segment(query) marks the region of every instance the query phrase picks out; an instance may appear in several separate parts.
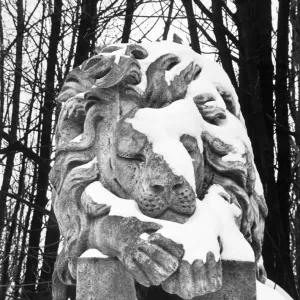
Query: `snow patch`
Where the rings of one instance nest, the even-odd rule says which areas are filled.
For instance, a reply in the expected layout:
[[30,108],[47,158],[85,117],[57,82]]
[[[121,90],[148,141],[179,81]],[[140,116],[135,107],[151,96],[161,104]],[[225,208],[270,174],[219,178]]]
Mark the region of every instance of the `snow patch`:
[[74,98],[77,98],[84,99],[85,93],[87,92],[82,92],[75,95],[75,96],[70,99]]
[[79,135],[73,139],[72,138],[71,142],[76,143],[78,143],[82,141],[82,134]]
[[[116,196],[103,187],[101,183],[97,181],[92,183],[85,189],[85,193],[92,198],[94,202],[107,205],[111,207],[109,215],[115,215],[125,217],[135,217],[144,222],[156,222],[164,227],[156,232],[184,246],[185,252],[183,259],[191,264],[197,259],[201,259],[204,263],[206,260],[206,256],[209,251],[213,253],[216,260],[222,259],[227,260],[254,261],[254,254],[252,249],[239,230],[235,223],[235,219],[240,213],[238,208],[233,204],[228,203],[220,194],[225,194],[230,197],[221,186],[213,185],[209,190],[203,201],[196,199],[196,208],[195,212],[185,224],[180,224],[168,221],[150,218],[141,213],[137,204],[134,200],[128,200],[122,199]],[[220,256],[219,236],[224,250]],[[142,234],[141,239],[147,239],[148,235]]]
[[103,258],[107,258],[109,257],[98,250],[96,249],[89,249],[85,251],[80,257],[84,258],[85,257],[92,257]]
[[266,285],[272,289],[277,291],[280,295],[284,297],[284,299],[289,300],[293,300],[293,298],[284,290],[278,285],[271,280],[269,279],[268,278],[265,284]]
[[149,141],[153,146],[153,152],[163,156],[164,159],[176,175],[184,177],[193,189],[195,192],[195,183],[193,163],[191,157],[183,145],[180,141],[180,137],[184,134],[188,134],[196,138],[200,151],[203,152],[203,146],[201,138],[203,119],[192,99],[187,100],[179,100],[166,107],[158,109],[146,108],[138,110],[134,117],[135,118],[125,120],[129,123],[131,123],[134,129],[146,135]]
[[198,78],[193,81],[193,84],[199,89],[195,89],[196,94],[191,95],[194,96],[200,94],[196,91],[209,83],[215,86],[221,86],[231,94],[239,112],[239,105],[237,95],[227,74],[219,64],[215,62],[205,58],[192,50],[190,47],[167,41],[161,41],[163,42],[142,43],[141,46],[148,52],[148,56],[144,59],[139,60],[141,67],[143,77],[141,82],[138,86],[143,90],[145,90],[147,85],[146,71],[151,63],[161,56],[167,53],[172,53],[179,57],[180,62],[170,70],[166,72],[166,80],[168,84],[184,69],[192,62],[199,65],[202,70]]
[[255,169],[256,177],[254,189],[256,193],[260,196],[264,196],[264,191],[261,181],[260,176],[257,170],[256,166],[253,160],[253,164]]
[[240,153],[234,152],[230,152],[230,153],[222,157],[222,161],[228,162],[230,161],[234,162],[239,161],[243,163],[246,163],[246,158],[241,155]]
[[145,233],[144,233],[140,235],[140,238],[144,240],[148,240],[149,236],[149,234]]
[[284,290],[277,285],[276,285],[272,282],[273,281],[267,280],[266,284],[262,284],[261,282],[257,281],[256,280],[257,300],[271,300],[269,299],[276,300],[293,300]]
[[110,56],[115,56],[114,61],[116,64],[120,64],[119,63],[121,56],[124,56],[129,58],[131,56],[125,55],[126,49],[125,45],[127,44],[121,44],[122,46],[122,48],[118,50],[108,53],[100,53],[97,55],[102,56],[107,56],[112,57]]
[[134,118],[125,120],[129,123],[131,123],[134,129],[146,135],[148,140],[153,146],[153,152],[162,156],[175,175],[183,176],[195,191],[195,185],[194,170],[191,157],[180,141],[180,137],[184,134],[192,135],[197,141],[200,152],[203,153],[203,145],[201,137],[202,132],[206,131],[216,138],[233,147],[233,151],[221,158],[224,161],[239,161],[246,164],[246,154],[247,148],[252,155],[251,143],[247,135],[246,130],[241,122],[234,116],[230,112],[226,110],[226,119],[222,121],[219,125],[214,125],[204,121],[192,97],[175,101],[168,106],[159,109],[147,108],[139,109],[135,114]]
[[[191,83],[195,87],[190,87],[189,90],[190,96],[195,96],[199,94],[199,88],[205,90],[207,85],[220,86],[231,94],[235,103],[238,112],[240,111],[240,107],[236,93],[227,74],[219,64],[204,57],[195,52],[188,46],[175,43],[168,41],[163,41],[159,42],[155,42],[138,44],[141,46],[147,51],[148,55],[146,58],[138,59],[141,67],[142,79],[138,86],[140,90],[145,91],[147,86],[147,81],[146,72],[151,63],[163,55],[168,53],[175,54],[179,59],[179,63],[170,70],[166,72],[165,77],[168,84],[170,84],[173,79],[192,62],[201,68],[201,72],[198,77]],[[97,55],[102,55],[109,56],[116,55],[115,59],[115,63],[118,63],[121,56],[125,56],[125,52],[128,44],[120,44],[114,44],[114,45],[122,48],[110,53],[100,53]],[[207,88],[211,93],[212,88],[208,87]],[[220,96],[216,91],[216,95]],[[216,88],[214,88],[215,92]]]

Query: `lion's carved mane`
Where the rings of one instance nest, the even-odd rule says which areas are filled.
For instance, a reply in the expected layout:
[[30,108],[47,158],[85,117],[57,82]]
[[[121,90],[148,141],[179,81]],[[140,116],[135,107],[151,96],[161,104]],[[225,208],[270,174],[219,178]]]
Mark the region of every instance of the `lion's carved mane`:
[[[81,195],[86,187],[94,181],[100,180],[106,188],[121,198],[132,199],[137,198],[136,189],[132,188],[137,185],[143,169],[138,166],[147,158],[139,157],[140,153],[148,153],[142,136],[136,130],[127,135],[127,129],[117,127],[120,120],[133,115],[141,107],[160,108],[184,97],[190,84],[199,77],[204,67],[192,61],[168,83],[165,75],[181,61],[176,54],[164,53],[150,62],[145,71],[141,66],[150,54],[142,45],[109,46],[102,48],[98,54],[70,72],[57,99],[63,103],[56,130],[56,158],[51,173],[51,179],[55,192],[53,203],[55,212],[64,241],[63,249],[59,255],[56,266],[56,272],[61,281],[67,284],[74,284],[76,280],[76,259],[88,248],[87,241],[91,224],[95,218],[101,218],[107,214],[107,208],[96,203],[92,205],[81,200]],[[205,172],[197,186],[197,197],[202,199],[208,187],[215,183],[220,184],[231,197],[231,201],[237,204],[242,210],[242,217],[240,221],[240,230],[251,245],[257,262],[261,254],[265,218],[267,210],[264,198],[255,191],[256,172],[251,149],[247,149],[245,163],[222,160],[232,149],[232,145],[228,144],[207,132],[203,132],[202,137],[204,148],[204,165],[200,166]],[[193,98],[205,121],[217,126],[217,120],[226,118],[225,109],[205,106],[205,103],[214,97],[208,93],[201,93]],[[215,84],[216,89],[225,102],[227,110],[237,118],[241,117],[232,92],[219,84]],[[122,142],[128,150],[121,154],[116,151],[117,130],[124,136]],[[129,171],[125,174],[119,174],[119,163],[124,165]],[[142,80],[148,81],[144,90],[138,86]],[[94,158],[100,151],[102,155],[95,164]],[[201,171],[195,170],[195,175],[200,177]]]

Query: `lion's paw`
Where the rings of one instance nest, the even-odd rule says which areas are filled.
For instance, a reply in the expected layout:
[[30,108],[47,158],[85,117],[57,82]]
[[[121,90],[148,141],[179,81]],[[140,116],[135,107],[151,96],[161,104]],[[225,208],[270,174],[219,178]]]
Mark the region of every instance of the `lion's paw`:
[[165,281],[162,284],[163,289],[167,292],[171,294],[175,294],[179,295],[182,299],[190,299],[194,297],[203,295],[209,293],[214,292],[220,289],[222,285],[222,271],[221,260],[216,261],[214,255],[209,251],[205,264],[202,260],[197,259],[191,265],[188,261],[183,260],[180,265],[176,272],[172,275]]

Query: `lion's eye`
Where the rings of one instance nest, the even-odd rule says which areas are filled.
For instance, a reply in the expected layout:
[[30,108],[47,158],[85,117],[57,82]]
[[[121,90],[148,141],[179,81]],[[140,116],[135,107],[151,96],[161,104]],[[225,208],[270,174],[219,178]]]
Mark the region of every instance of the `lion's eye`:
[[184,134],[184,135],[181,136],[180,140],[188,152],[191,153],[197,149],[197,140],[193,137],[189,135]]
[[124,153],[120,152],[122,153],[118,153],[118,156],[124,159],[133,161],[138,162],[145,162],[145,156],[143,154],[137,153]]

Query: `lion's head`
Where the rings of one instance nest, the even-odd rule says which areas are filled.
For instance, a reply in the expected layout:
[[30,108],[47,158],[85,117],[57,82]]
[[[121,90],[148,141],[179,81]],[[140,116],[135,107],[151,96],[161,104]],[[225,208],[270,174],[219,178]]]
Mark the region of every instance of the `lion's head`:
[[[76,258],[86,250],[86,238],[91,218],[101,217],[107,213],[106,207],[91,207],[81,202],[80,197],[85,188],[92,182],[98,180],[111,192],[124,199],[133,199],[137,202],[141,212],[148,216],[183,223],[195,212],[195,198],[202,199],[210,186],[215,183],[220,184],[231,197],[230,201],[234,202],[242,211],[239,223],[240,229],[253,248],[256,259],[260,258],[263,236],[264,222],[267,212],[260,181],[254,164],[251,146],[244,127],[236,94],[226,74],[217,64],[206,60],[201,56],[181,45],[164,43],[105,46],[99,53],[76,68],[69,74],[58,98],[63,104],[56,130],[56,158],[51,174],[51,179],[55,191],[54,208],[64,240],[64,249],[59,259],[58,267],[61,280],[68,284],[75,280]],[[182,165],[190,166],[190,170],[185,174],[185,167],[178,171],[166,157],[159,152],[146,130],[140,129],[135,121],[142,110],[149,108],[156,111],[160,111],[181,99],[192,99],[202,116],[201,127],[199,136],[182,129],[171,151],[177,155],[173,160],[182,161]],[[162,122],[162,130],[167,130]]]

